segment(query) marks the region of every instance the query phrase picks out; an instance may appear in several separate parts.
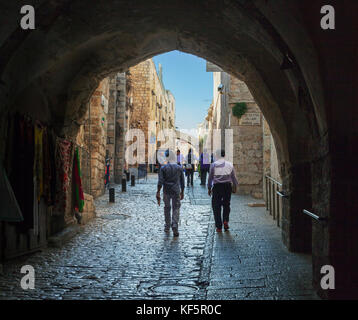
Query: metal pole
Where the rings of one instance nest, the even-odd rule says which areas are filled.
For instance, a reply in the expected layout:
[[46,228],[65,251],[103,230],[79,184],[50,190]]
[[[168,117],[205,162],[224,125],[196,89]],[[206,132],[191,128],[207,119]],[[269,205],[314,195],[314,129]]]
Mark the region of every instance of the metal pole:
[[267,186],[269,186],[268,190],[269,188],[268,198],[269,210],[269,214],[272,215],[271,204],[271,182],[269,179],[269,185]]
[[266,191],[265,196],[266,200],[265,198],[266,202],[266,208],[267,212],[269,210],[268,199],[268,180],[266,175],[265,178],[265,189]]
[[115,190],[114,188],[110,188],[109,191],[109,202],[114,203],[115,201]]
[[122,192],[126,192],[127,180],[127,179],[123,177],[122,180]]
[[273,212],[272,217],[273,215],[273,220],[277,219],[276,218],[276,195],[275,197],[276,189],[276,184],[274,183],[272,183],[273,190],[272,194],[273,202]]

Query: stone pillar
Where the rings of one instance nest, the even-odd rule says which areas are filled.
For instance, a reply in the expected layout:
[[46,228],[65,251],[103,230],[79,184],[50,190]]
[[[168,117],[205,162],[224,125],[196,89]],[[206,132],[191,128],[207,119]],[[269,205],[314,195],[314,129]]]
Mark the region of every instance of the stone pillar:
[[[349,145],[348,141],[342,136],[340,141],[337,136],[335,141],[330,143],[331,152],[328,151],[315,162],[313,168],[313,187],[314,213],[321,217],[327,218],[327,222],[323,222],[313,221],[313,237],[312,242],[313,250],[312,254],[313,268],[313,284],[319,295],[324,298],[331,299],[358,299],[358,218],[357,220],[358,205],[356,200],[357,194],[357,178],[358,173],[357,166],[357,156],[347,157]],[[320,269],[325,265],[330,265],[334,268],[335,274],[335,290],[322,290],[320,282],[323,276]]]
[[[246,84],[242,81],[234,77],[231,77],[230,84],[229,107],[230,120],[228,124],[233,131],[233,162],[237,175],[239,181],[239,185],[237,191],[238,194],[248,194],[256,198],[261,199],[263,195],[263,150],[262,115],[260,110],[249,90]],[[232,109],[238,103],[245,103],[247,106],[247,112],[239,119],[233,115]],[[268,133],[269,130],[266,123]],[[270,145],[268,147],[270,151]]]
[[116,88],[117,92],[116,99],[116,109],[115,134],[116,138],[115,143],[115,150],[114,173],[114,180],[116,184],[121,184],[124,171],[125,153],[125,136],[128,129],[127,125],[126,116],[126,77],[125,73],[118,73],[116,76]]
[[88,148],[91,159],[91,175],[90,173],[91,181],[91,195],[96,198],[104,193],[105,162],[107,142],[107,121],[109,90],[109,82],[108,78],[101,81],[98,87],[93,94],[90,100],[89,107],[89,120],[85,125],[84,132],[85,138],[84,136],[85,141],[88,141]]
[[116,143],[116,137],[115,130],[117,114],[117,79],[116,75],[112,75],[109,79],[109,98],[108,103],[107,126],[107,146],[106,148],[108,157],[110,158],[110,182],[113,182],[115,174],[114,173],[116,165],[115,147]]
[[299,164],[291,166],[288,170],[288,172],[282,175],[283,185],[283,190],[288,193],[288,197],[282,199],[283,204],[282,217],[282,237],[284,243],[290,251],[297,252],[304,252],[309,253],[312,249],[312,222],[310,217],[303,214],[303,209],[309,210],[312,208],[311,189],[311,163],[308,162]]
[[[271,133],[267,122],[263,116],[262,131],[263,129],[263,182],[266,182],[265,181],[265,176],[268,175],[270,176],[271,172],[270,168],[271,166]],[[265,184],[263,183],[263,197],[265,201],[267,201]]]

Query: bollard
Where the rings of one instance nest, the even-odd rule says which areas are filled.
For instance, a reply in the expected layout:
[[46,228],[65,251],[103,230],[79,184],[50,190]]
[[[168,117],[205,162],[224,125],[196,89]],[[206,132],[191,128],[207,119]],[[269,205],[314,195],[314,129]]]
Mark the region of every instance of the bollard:
[[115,201],[115,189],[113,188],[109,188],[109,202],[114,203]]
[[126,178],[122,178],[122,192],[126,192],[127,180]]
[[127,170],[126,175],[127,183],[130,179],[130,171],[129,173]]
[[131,175],[131,186],[135,186],[135,175]]

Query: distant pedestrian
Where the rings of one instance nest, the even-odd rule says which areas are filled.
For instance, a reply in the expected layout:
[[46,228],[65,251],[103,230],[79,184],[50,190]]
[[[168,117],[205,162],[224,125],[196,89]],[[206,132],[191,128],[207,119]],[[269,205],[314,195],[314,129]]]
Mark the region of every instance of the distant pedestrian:
[[211,161],[210,156],[207,152],[205,148],[202,154],[201,152],[200,159],[200,171],[201,185],[206,185],[206,181],[207,173],[209,172]]
[[178,227],[181,203],[180,202],[184,197],[184,189],[185,187],[183,170],[182,167],[177,164],[175,154],[171,151],[167,150],[166,155],[168,160],[167,164],[163,165],[160,169],[159,173],[157,191],[156,197],[159,205],[160,205],[160,191],[163,186],[164,213],[165,219],[165,223],[164,230],[167,234],[170,230],[170,226],[172,228],[173,234],[175,237],[179,236]]
[[185,172],[187,177],[187,186],[191,185],[192,187],[193,185],[194,167],[194,157],[192,151],[192,150],[190,147],[186,160]]
[[182,166],[183,162],[183,155],[181,154],[179,148],[177,151],[177,164],[180,166]]
[[108,189],[109,189],[110,177],[110,159],[108,158],[104,161],[106,161],[105,172],[105,188]]
[[[216,227],[216,232],[222,232],[222,225],[224,225],[225,231],[229,229],[229,218],[230,210],[231,192],[235,193],[238,182],[236,177],[235,170],[232,163],[224,159],[226,151],[222,150],[217,153],[217,158],[218,160],[211,164],[210,169],[208,183],[208,193],[210,197],[212,193],[212,205]],[[223,219],[221,216],[221,207],[223,207]]]

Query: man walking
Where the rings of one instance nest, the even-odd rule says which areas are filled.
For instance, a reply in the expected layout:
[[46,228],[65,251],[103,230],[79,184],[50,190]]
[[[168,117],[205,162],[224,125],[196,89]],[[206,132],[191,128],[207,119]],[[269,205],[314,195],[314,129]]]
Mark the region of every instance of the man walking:
[[[159,206],[160,204],[160,192],[163,185],[164,214],[165,218],[165,225],[164,230],[167,234],[171,227],[173,231],[173,235],[176,237],[179,236],[178,227],[180,208],[180,200],[183,200],[184,196],[184,189],[185,187],[183,170],[181,166],[176,163],[176,158],[175,154],[171,151],[167,150],[166,155],[168,163],[161,167],[159,172],[158,181],[157,192],[156,196]],[[170,214],[172,209],[172,215]]]
[[[228,222],[229,222],[230,207],[231,193],[236,192],[236,188],[238,184],[234,168],[232,163],[224,159],[226,151],[222,150],[217,153],[218,160],[211,164],[210,169],[208,183],[208,193],[210,197],[212,193],[212,205],[216,227],[216,232],[222,232],[222,225],[224,225],[224,229],[226,232],[229,228]],[[221,208],[223,205],[223,220],[221,214]]]
[[206,151],[206,149],[205,148],[202,154],[201,152],[200,159],[200,171],[201,185],[206,185],[206,178],[210,168],[210,156]]
[[183,162],[183,155],[181,154],[179,148],[177,151],[177,164],[180,166],[182,166]]
[[186,158],[186,162],[185,169],[187,177],[187,185],[189,188],[189,185],[193,186],[194,168],[194,158],[191,147]]

